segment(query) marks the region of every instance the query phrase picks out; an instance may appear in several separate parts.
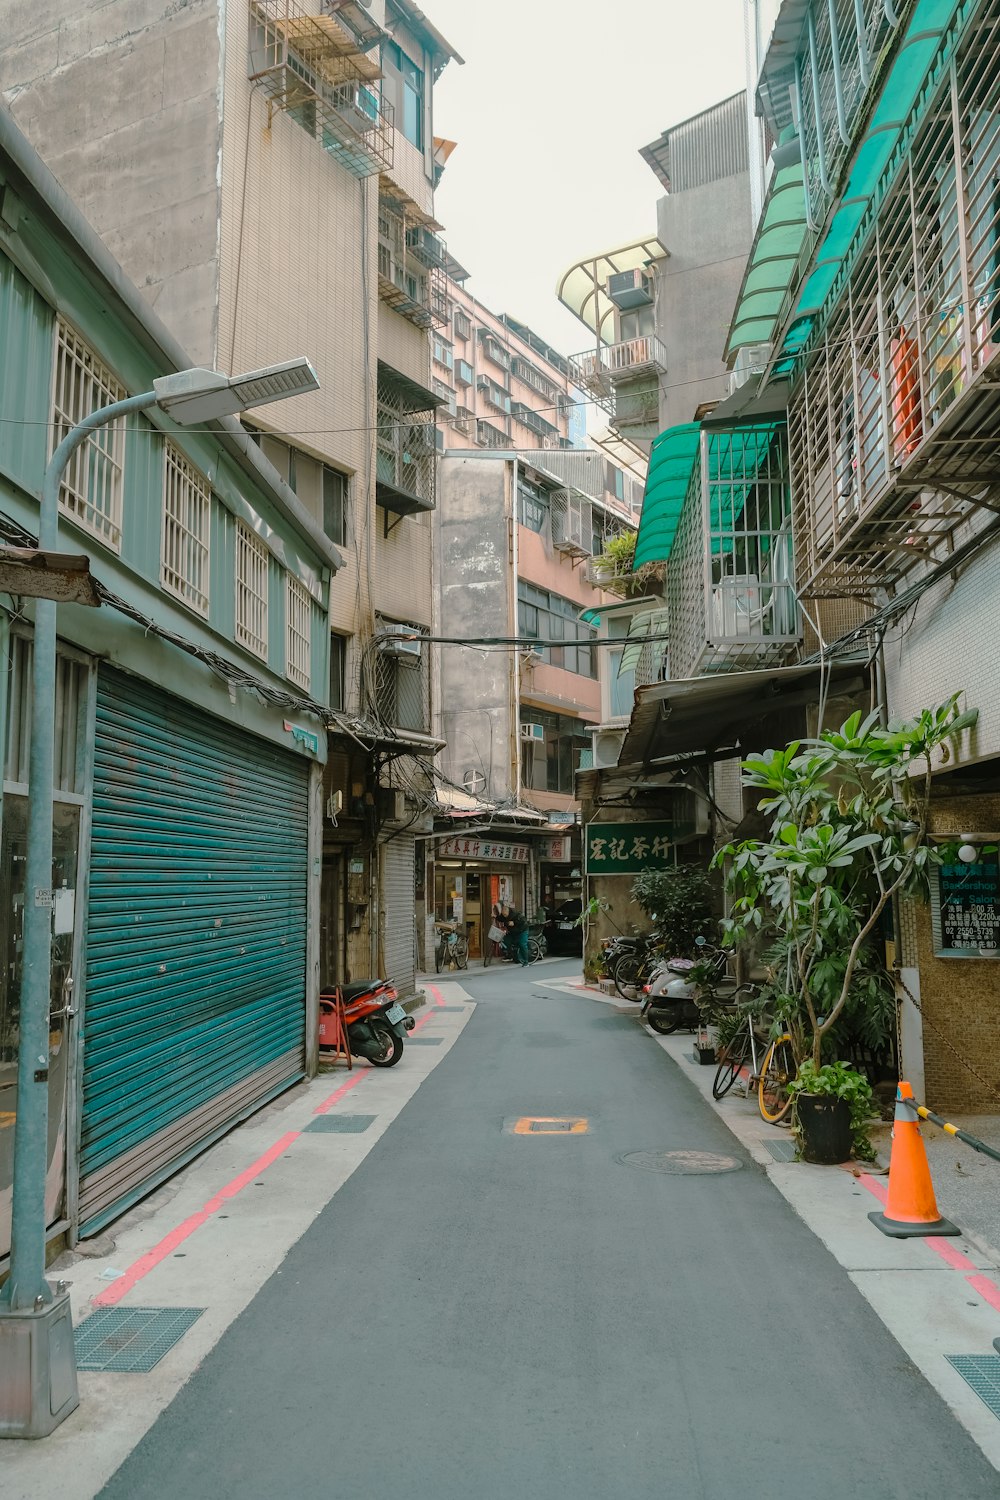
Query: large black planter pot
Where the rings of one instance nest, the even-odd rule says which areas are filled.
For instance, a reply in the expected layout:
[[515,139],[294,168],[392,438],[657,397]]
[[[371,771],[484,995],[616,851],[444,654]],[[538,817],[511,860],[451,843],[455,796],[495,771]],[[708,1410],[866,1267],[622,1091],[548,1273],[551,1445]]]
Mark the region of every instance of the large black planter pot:
[[852,1153],[852,1135],[849,1103],[837,1097],[799,1093],[796,1105],[801,1132],[803,1157],[808,1162],[819,1164],[839,1164],[849,1160]]

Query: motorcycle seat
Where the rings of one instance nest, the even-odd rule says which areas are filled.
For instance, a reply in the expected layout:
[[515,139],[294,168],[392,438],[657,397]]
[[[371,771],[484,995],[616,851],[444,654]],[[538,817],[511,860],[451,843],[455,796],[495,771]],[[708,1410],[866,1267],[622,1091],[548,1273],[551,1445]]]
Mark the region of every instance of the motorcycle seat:
[[[339,987],[343,1001],[348,1002],[365,993],[374,992],[387,985],[388,981],[376,978],[357,980]],[[331,988],[323,991],[320,998],[331,1001],[335,1000],[335,989]]]

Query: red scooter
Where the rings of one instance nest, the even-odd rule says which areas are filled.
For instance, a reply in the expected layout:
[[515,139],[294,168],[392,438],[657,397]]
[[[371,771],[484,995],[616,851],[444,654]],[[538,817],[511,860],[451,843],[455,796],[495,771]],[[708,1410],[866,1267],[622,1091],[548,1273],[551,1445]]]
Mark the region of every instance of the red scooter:
[[375,1066],[388,1067],[395,1065],[401,1059],[405,1034],[414,1029],[415,1022],[398,1002],[398,994],[391,981],[371,977],[321,992],[320,1005],[319,1045],[321,1050],[336,1046],[336,998],[338,989],[343,1001],[348,1041],[353,1055],[364,1057]]

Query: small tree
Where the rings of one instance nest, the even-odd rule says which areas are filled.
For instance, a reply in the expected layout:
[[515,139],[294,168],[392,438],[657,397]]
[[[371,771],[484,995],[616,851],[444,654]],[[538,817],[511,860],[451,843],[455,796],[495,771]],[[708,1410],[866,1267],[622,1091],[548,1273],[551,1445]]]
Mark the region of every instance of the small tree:
[[957,693],[943,703],[895,726],[880,726],[877,715],[854,714],[839,730],[748,758],[743,764],[743,783],[766,793],[758,806],[771,820],[769,838],[726,845],[715,857],[716,865],[729,861],[728,886],[734,898],[726,935],[732,942],[760,930],[773,932],[773,989],[777,1007],[789,1029],[798,1061],[809,1057],[819,1070],[823,1042],[851,1002],[862,1007],[872,991],[872,940],[894,895],[924,891],[929,868],[942,859],[925,841],[934,754],[947,760],[954,737],[976,722],[977,711],[959,712]]
[[633,884],[632,893],[638,905],[653,923],[667,947],[676,955],[687,954],[694,949],[696,938],[710,930],[718,931],[713,914],[713,882],[707,871],[697,866],[681,865],[662,870],[648,871],[638,875]]

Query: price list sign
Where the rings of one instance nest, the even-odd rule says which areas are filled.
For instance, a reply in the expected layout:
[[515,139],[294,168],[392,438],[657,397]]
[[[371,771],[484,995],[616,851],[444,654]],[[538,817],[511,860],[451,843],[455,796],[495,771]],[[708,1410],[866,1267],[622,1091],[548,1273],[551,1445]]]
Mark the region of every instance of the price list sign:
[[936,872],[937,891],[933,911],[935,954],[946,957],[1000,957],[1000,864],[993,858],[969,864],[961,862],[941,865]]

